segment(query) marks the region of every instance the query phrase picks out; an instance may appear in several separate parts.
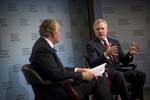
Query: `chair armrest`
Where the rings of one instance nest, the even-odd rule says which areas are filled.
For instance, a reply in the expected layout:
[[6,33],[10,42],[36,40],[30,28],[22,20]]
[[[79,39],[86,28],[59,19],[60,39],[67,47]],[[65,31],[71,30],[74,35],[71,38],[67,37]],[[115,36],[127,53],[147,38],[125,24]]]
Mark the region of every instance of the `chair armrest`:
[[28,84],[30,84],[32,86],[34,93],[35,91],[36,98],[41,97],[39,97],[40,93],[38,89],[40,89],[39,86],[40,85],[53,85],[57,84],[56,85],[58,84],[64,86],[64,87],[66,90],[66,91],[72,99],[73,100],[80,100],[78,95],[77,93],[72,86],[72,84],[74,81],[72,78],[59,81],[43,80],[43,79],[36,71],[32,66],[31,64],[26,64],[24,65],[23,65],[21,70],[22,70],[23,73]]
[[66,91],[72,99],[73,100],[80,100],[78,93],[76,92],[71,83],[75,80],[69,79],[67,79],[63,85],[64,86]]
[[137,66],[137,64],[129,64],[125,65],[121,64],[119,68],[116,69],[123,71],[129,70],[132,69],[130,70],[135,70],[135,69]]
[[47,85],[51,85],[55,84],[53,85],[60,84],[64,86],[64,88],[69,95],[72,99],[73,100],[80,100],[78,93],[75,91],[72,85],[72,84],[74,81],[74,79],[66,79],[61,81],[55,82],[53,82],[48,80],[44,81],[44,84]]
[[41,76],[32,68],[31,64],[26,64],[21,68],[23,69],[21,69],[24,75],[26,80],[28,83],[29,84],[34,84],[39,85],[43,84],[44,85],[59,84],[63,84],[69,82],[70,83],[74,81],[73,79],[66,79],[61,81],[57,81],[43,80]]
[[62,84],[62,85],[66,83],[73,83],[74,81],[74,80],[70,78],[71,79],[66,79],[61,81],[57,81],[53,82],[55,81],[45,80],[44,79],[43,84],[48,85],[58,84]]

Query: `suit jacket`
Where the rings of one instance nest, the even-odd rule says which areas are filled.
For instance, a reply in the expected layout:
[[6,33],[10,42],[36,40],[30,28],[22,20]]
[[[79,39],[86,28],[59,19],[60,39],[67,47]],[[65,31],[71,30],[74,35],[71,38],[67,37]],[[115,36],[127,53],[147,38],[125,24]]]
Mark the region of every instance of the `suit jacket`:
[[[37,40],[32,49],[32,51],[30,59],[29,59],[34,68],[39,74],[43,79],[54,81],[58,81],[70,78],[79,79],[83,78],[82,77],[81,73],[77,72],[74,72],[74,68],[71,68],[66,70],[58,57],[55,50],[49,45],[45,39],[41,37]],[[47,100],[47,99],[50,100],[57,99],[61,100],[66,95],[64,90],[62,86],[57,86],[53,85],[51,86],[38,86],[36,87],[40,89],[37,91],[42,91],[43,94],[40,95],[43,95],[42,99]]]
[[[66,69],[65,69],[57,55],[54,49],[49,45],[45,39],[41,38],[38,39],[40,40],[37,40],[33,47],[30,59],[31,64],[33,65],[35,70],[39,73],[42,78],[47,79],[54,81],[57,81],[69,78],[73,78],[76,80],[77,78],[77,81],[73,84],[74,88],[82,100],[91,93],[94,93],[96,98],[99,100],[101,99],[99,98],[106,98],[103,100],[111,100],[112,98],[109,88],[107,84],[107,79],[106,81],[105,77],[89,81],[85,81],[81,80],[82,76],[81,73],[77,72],[74,72],[74,68]],[[42,96],[42,100],[71,100],[66,93],[62,85],[49,85],[44,86],[36,86],[36,87]]]
[[114,57],[116,58],[116,64],[112,64],[108,62],[110,61],[104,56],[104,51],[105,53],[106,49],[98,38],[96,38],[92,40],[88,43],[86,47],[87,49],[89,59],[91,67],[94,67],[98,65],[106,62],[108,66],[108,67],[112,67],[112,66],[116,67],[116,66],[118,67],[120,62],[124,64],[128,64],[129,63],[133,60],[133,56],[131,57],[129,57],[129,53],[125,54],[124,53],[121,48],[120,43],[116,40],[108,37],[107,40],[108,38],[108,42],[112,44],[112,46],[117,46],[118,48],[118,56]]
[[75,72],[74,73],[74,68],[70,68],[69,71],[65,69],[63,65],[57,55],[55,50],[50,46],[44,38],[39,38],[39,40],[37,40],[32,49],[31,58],[30,56],[30,61],[33,66],[35,66],[35,70],[37,70],[37,71],[42,77],[42,78],[54,81],[58,81],[70,78],[81,79],[81,73]]

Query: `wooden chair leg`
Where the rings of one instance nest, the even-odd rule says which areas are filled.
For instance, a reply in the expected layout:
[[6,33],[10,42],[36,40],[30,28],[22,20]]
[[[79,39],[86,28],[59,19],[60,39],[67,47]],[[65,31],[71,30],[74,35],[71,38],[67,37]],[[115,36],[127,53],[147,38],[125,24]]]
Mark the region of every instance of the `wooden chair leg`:
[[118,100],[119,99],[118,95],[115,95],[114,100]]
[[67,92],[72,99],[73,100],[80,100],[80,99],[77,93],[73,88],[71,84],[72,83],[65,83],[64,86]]
[[42,100],[40,95],[34,86],[32,86],[33,91],[35,96],[34,99],[35,100]]

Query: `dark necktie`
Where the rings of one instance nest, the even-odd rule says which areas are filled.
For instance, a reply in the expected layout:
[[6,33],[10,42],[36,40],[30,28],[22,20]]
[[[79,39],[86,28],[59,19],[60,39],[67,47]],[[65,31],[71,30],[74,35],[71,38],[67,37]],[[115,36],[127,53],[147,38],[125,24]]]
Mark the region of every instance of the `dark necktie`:
[[104,44],[103,44],[106,49],[110,46],[109,45],[106,41],[107,40],[103,40]]
[[[116,63],[116,59],[114,55],[111,55],[110,58],[111,61],[114,65]],[[104,46],[106,49],[110,46],[109,45],[106,41],[107,40],[103,40],[104,44]]]
[[56,54],[57,51],[53,46],[53,50]]

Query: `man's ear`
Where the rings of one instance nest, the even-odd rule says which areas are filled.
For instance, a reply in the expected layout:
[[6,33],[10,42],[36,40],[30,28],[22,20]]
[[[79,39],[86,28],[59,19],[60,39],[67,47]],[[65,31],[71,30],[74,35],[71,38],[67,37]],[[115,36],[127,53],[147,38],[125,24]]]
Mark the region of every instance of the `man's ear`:
[[51,32],[50,36],[51,34],[54,39],[55,37],[55,32]]
[[52,30],[47,28],[46,31],[50,33],[52,32]]

